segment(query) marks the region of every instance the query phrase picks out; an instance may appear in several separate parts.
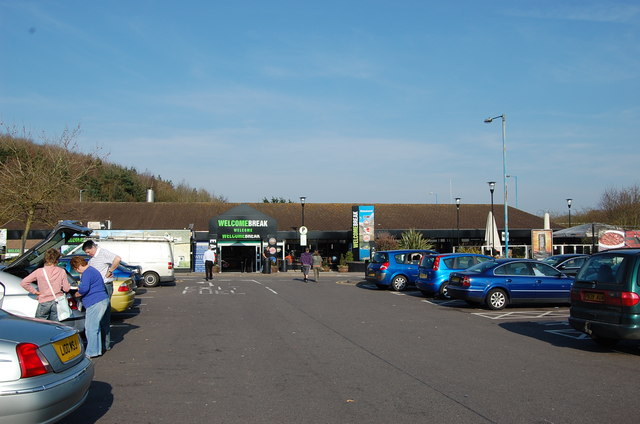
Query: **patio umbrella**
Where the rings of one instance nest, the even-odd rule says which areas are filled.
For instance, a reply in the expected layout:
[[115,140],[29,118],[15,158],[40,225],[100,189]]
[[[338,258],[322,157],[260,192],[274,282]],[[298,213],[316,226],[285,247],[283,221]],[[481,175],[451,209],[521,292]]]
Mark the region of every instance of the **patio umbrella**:
[[[492,244],[492,239],[493,241],[493,248],[497,251],[501,253],[502,249],[501,241],[499,236],[498,229],[491,211],[488,214],[486,226],[485,231],[485,245],[491,248]],[[493,239],[492,237],[492,230],[493,232]]]

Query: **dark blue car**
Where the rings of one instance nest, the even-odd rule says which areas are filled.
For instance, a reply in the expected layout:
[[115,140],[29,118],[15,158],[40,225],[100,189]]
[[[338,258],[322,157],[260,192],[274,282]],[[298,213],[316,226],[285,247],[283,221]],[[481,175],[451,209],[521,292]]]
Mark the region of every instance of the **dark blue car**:
[[375,253],[365,272],[365,279],[372,282],[379,288],[383,289],[391,287],[394,291],[404,291],[409,285],[413,285],[418,275],[418,266],[421,258],[425,255],[439,253],[432,250],[420,250],[408,249],[406,250],[399,250],[379,251]]
[[475,265],[466,270],[451,273],[447,288],[448,294],[451,298],[464,300],[470,303],[486,304],[489,309],[497,310],[505,308],[508,304],[521,303],[569,303],[573,278],[567,276],[551,266],[536,260],[522,259],[496,259]]

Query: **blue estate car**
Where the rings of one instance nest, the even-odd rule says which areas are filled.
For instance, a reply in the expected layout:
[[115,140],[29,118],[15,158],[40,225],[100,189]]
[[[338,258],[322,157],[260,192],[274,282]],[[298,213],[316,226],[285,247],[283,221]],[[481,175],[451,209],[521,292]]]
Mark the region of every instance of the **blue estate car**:
[[432,250],[410,250],[399,250],[379,251],[375,253],[365,272],[365,277],[367,281],[374,282],[378,288],[384,289],[390,287],[396,291],[402,291],[406,289],[408,285],[413,284],[418,276],[418,265],[422,256],[439,253]]
[[567,276],[551,266],[536,260],[524,259],[496,259],[475,265],[464,271],[454,272],[450,274],[447,290],[450,297],[464,300],[470,303],[484,303],[490,309],[497,310],[505,308],[509,303],[569,303],[573,278]]
[[480,254],[464,253],[449,253],[445,254],[424,255],[418,267],[418,277],[415,284],[418,289],[426,296],[438,295],[441,297],[448,298],[447,289],[447,283],[451,272],[456,271],[465,270],[473,265],[494,259],[492,257]]

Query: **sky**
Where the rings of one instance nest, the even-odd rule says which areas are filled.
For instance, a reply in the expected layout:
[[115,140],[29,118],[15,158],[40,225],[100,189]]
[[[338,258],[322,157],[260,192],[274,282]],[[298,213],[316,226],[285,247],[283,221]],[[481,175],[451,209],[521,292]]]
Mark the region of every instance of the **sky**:
[[[504,171],[508,176],[508,204],[534,214],[567,214],[567,198],[573,198],[573,213],[598,207],[603,192],[639,184],[640,90],[640,2],[579,0],[409,1],[398,0],[248,1],[172,1],[0,0],[0,121],[5,129],[26,129],[36,140],[59,137],[66,128],[81,127],[77,142],[84,153],[100,151],[109,161],[225,197],[229,202],[261,202],[263,198],[280,197],[296,202],[305,195],[308,203],[452,203],[459,196],[462,204],[490,204],[488,181],[496,181],[495,204],[504,202]],[[505,116],[504,145],[501,118],[485,124],[485,118]]]

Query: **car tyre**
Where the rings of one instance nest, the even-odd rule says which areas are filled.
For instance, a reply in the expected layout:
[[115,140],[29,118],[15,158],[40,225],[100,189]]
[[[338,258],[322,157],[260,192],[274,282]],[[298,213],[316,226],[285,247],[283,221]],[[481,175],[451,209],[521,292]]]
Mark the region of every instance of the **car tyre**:
[[592,335],[591,336],[592,340],[597,344],[602,347],[606,348],[610,348],[614,346],[618,343],[619,340],[614,338],[603,337]]
[[488,294],[485,302],[488,308],[492,310],[501,310],[505,308],[508,302],[508,298],[506,294],[503,290],[499,289],[492,289]]
[[394,277],[391,283],[391,287],[396,291],[401,292],[399,291],[404,291],[407,287],[408,282],[407,278],[403,275],[399,275],[395,277]]
[[452,297],[448,294],[447,287],[448,283],[447,282],[443,282],[440,287],[439,292],[439,296],[440,298],[450,300],[451,298]]
[[159,285],[160,281],[159,275],[157,273],[149,271],[143,274],[143,285],[146,287],[155,287]]

